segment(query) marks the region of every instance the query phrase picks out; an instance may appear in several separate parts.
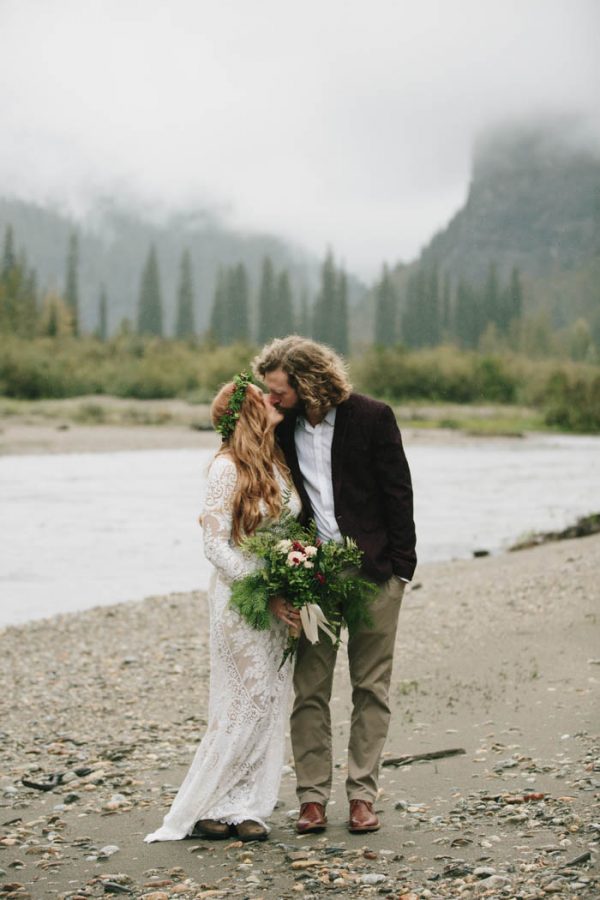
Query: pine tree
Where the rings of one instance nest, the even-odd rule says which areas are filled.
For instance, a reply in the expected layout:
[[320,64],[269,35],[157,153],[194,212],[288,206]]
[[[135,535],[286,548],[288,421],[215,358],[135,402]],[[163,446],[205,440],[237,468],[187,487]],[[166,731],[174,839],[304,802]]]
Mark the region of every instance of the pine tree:
[[497,266],[495,262],[490,262],[486,281],[483,290],[482,300],[484,323],[494,323],[500,331],[504,331],[505,325],[498,279]]
[[447,337],[451,334],[452,324],[451,289],[451,281],[449,273],[445,273],[443,281],[443,285],[440,315],[440,322],[443,338]]
[[210,320],[210,332],[212,337],[217,344],[223,344],[227,342],[227,329],[226,325],[227,307],[227,282],[226,272],[220,267],[217,273]]
[[102,285],[100,291],[98,310],[98,325],[97,334],[99,339],[104,342],[108,339],[108,305],[106,291],[104,285]]
[[246,269],[243,263],[239,262],[236,266],[229,270],[226,282],[227,291],[226,304],[226,316],[227,320],[226,331],[226,342],[245,341],[249,340],[249,283]]
[[16,264],[16,255],[14,245],[14,235],[12,225],[7,225],[5,230],[2,265],[1,277],[3,281],[8,277],[10,272],[12,271]]
[[264,343],[276,336],[277,328],[276,305],[275,276],[271,259],[267,256],[263,260],[258,302],[258,320],[257,339],[259,343]]
[[177,338],[183,339],[192,337],[195,333],[194,300],[194,294],[191,261],[189,250],[186,248],[182,253],[177,294],[175,334]]
[[510,284],[507,292],[506,305],[506,319],[507,325],[514,320],[520,319],[523,314],[523,294],[519,268],[513,267],[511,274]]
[[282,270],[277,279],[277,302],[276,300],[277,319],[276,336],[281,337],[291,334],[294,330],[293,299],[289,275],[288,270]]
[[379,346],[393,346],[396,342],[396,324],[397,296],[389,272],[387,265],[384,265],[381,278],[375,288],[375,344]]
[[24,250],[17,256],[15,251],[13,229],[8,225],[5,234],[2,265],[0,272],[0,331],[28,338],[33,337],[37,329],[37,280],[35,270],[29,267]]
[[321,270],[321,287],[314,306],[313,331],[313,336],[318,340],[333,346],[336,338],[335,321],[337,302],[337,275],[332,251],[328,251]]
[[64,295],[65,301],[71,312],[73,334],[78,335],[80,331],[79,292],[79,280],[78,276],[79,260],[79,246],[77,233],[74,231],[70,234],[66,265],[65,288]]
[[454,326],[454,331],[461,345],[468,348],[476,348],[484,327],[480,301],[476,293],[467,281],[461,279],[458,284],[456,296],[456,302]]
[[40,334],[51,337],[60,337],[73,334],[73,315],[72,310],[61,296],[54,292],[48,292],[43,299],[39,322],[39,330]]
[[439,285],[438,267],[437,260],[434,259],[430,265],[425,276],[425,287],[423,316],[424,334],[424,344],[427,346],[436,346],[440,343],[441,335]]
[[296,333],[305,337],[311,337],[312,333],[311,322],[311,318],[308,300],[308,292],[303,288],[300,298],[297,322],[296,329]]
[[348,332],[349,327],[348,318],[347,277],[344,269],[339,269],[336,280],[336,300],[334,310],[334,314],[332,340],[332,345],[340,354],[348,354],[349,339]]
[[162,297],[158,260],[154,245],[152,244],[141,277],[137,322],[137,330],[139,334],[162,336],[163,332]]
[[426,345],[428,341],[427,302],[427,284],[425,267],[419,266],[408,279],[406,304],[402,318],[402,334],[403,340],[409,347],[421,347]]

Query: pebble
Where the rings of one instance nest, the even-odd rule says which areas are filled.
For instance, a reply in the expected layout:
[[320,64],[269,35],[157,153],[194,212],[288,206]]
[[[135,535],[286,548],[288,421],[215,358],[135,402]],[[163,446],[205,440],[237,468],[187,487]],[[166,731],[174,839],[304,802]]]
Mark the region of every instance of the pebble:
[[[600,895],[600,885],[593,866],[600,840],[600,823],[592,817],[593,792],[600,788],[600,750],[594,736],[567,723],[556,729],[554,741],[532,747],[525,732],[510,731],[511,708],[502,695],[502,721],[490,721],[487,712],[471,722],[463,743],[482,763],[470,765],[474,778],[460,775],[461,761],[442,761],[386,771],[379,800],[383,826],[382,835],[359,838],[343,830],[345,804],[329,805],[331,828],[324,836],[295,834],[291,767],[282,789],[283,804],[274,812],[272,840],[252,849],[238,841],[181,843],[173,856],[141,846],[132,855],[153,865],[160,859],[185,860],[185,868],[158,866],[134,880],[125,875],[97,875],[105,866],[87,864],[111,858],[118,850],[114,816],[126,816],[120,827],[130,826],[128,809],[136,810],[129,835],[158,822],[178,786],[174,770],[184,770],[204,728],[207,665],[203,657],[205,613],[198,594],[163,598],[70,616],[13,630],[0,650],[0,677],[10,686],[18,678],[19,707],[8,689],[0,699],[3,751],[1,849],[4,877],[39,877],[71,886],[64,900],[97,898],[112,893],[154,900],[250,897],[272,900],[299,895],[318,900],[329,891],[333,897],[392,897],[396,900],[542,899],[553,896],[592,900]],[[425,682],[421,691],[402,696],[403,724],[415,744],[430,749],[453,720],[430,718],[425,698],[438,692],[443,711],[450,692],[471,711],[477,685]],[[558,722],[557,700],[585,707],[592,684],[564,681],[555,694],[547,694],[540,667],[541,690]],[[470,618],[464,615],[455,626],[431,606],[427,609],[442,636],[468,638]],[[62,771],[64,783],[43,796],[21,786],[21,777],[41,782]],[[519,611],[519,627],[536,626],[541,594],[530,592],[534,612],[526,622]],[[432,637],[422,651],[438,666],[439,639]],[[33,887],[27,883],[14,895],[41,897],[42,881]],[[192,678],[175,676],[174,661]],[[548,711],[542,706],[531,711],[532,720]],[[338,780],[346,760],[338,759],[335,772]],[[160,685],[159,691],[146,691],[148,680]],[[529,678],[529,660],[523,663],[523,678]],[[56,665],[56,647],[61,647],[61,667]],[[42,684],[44,701],[42,713],[38,701]],[[486,586],[477,602],[486,603]],[[128,859],[123,849],[114,859]],[[569,729],[569,741],[558,740]]]

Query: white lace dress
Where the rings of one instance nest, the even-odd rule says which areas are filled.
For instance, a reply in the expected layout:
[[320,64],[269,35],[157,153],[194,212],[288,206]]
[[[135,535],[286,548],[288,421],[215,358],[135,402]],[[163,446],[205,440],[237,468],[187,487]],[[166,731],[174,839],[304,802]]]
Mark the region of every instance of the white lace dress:
[[[286,626],[275,620],[269,631],[255,631],[229,606],[230,582],[253,571],[257,565],[256,559],[243,554],[231,541],[232,501],[237,479],[235,464],[225,455],[215,457],[209,472],[203,519],[205,553],[216,569],[208,593],[210,616],[210,661],[211,667],[207,729],[188,772],[160,829],[144,838],[146,842],[182,839],[190,834],[197,820],[209,818],[235,825],[249,818],[263,825],[276,804],[284,758],[285,730],[288,719],[292,671],[291,662],[279,669],[287,638]],[[299,498],[293,492],[287,506],[296,516],[300,508]],[[288,488],[281,478],[282,493]]]

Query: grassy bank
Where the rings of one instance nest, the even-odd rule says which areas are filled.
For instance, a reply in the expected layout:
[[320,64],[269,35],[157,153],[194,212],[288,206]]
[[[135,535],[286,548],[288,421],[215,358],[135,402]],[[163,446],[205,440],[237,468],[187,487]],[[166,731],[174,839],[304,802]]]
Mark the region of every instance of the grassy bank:
[[[600,433],[600,367],[552,359],[535,360],[515,355],[484,355],[442,346],[431,350],[373,349],[350,360],[351,376],[356,389],[386,400],[398,409],[400,419],[421,427],[461,428],[479,433],[517,433],[528,430],[549,429],[587,433]],[[34,340],[3,339],[0,344],[0,396],[4,397],[4,415],[16,410],[15,402],[38,401],[40,411],[48,401],[93,396],[70,410],[74,421],[114,424],[156,424],[177,422],[174,411],[149,406],[108,404],[96,399],[103,395],[130,401],[155,401],[176,399],[198,406],[208,402],[218,387],[235,372],[247,366],[257,348],[241,344],[228,347],[134,337],[120,337],[104,343],[91,338],[38,339]],[[207,411],[197,410],[193,419],[200,428],[208,421]]]

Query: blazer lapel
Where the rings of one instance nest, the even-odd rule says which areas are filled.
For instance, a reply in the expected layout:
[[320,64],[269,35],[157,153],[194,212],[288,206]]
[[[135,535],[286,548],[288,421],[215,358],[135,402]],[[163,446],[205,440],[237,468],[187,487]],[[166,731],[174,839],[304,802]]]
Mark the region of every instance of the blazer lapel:
[[344,443],[352,417],[352,406],[351,397],[337,406],[331,454],[332,468],[332,477],[334,498],[334,502],[337,507],[342,485],[342,464]]
[[303,508],[309,517],[312,517],[312,510],[311,503],[305,488],[302,475],[299,464],[295,442],[296,415],[290,415],[277,429],[276,433],[290,471],[294,485],[300,497]]

